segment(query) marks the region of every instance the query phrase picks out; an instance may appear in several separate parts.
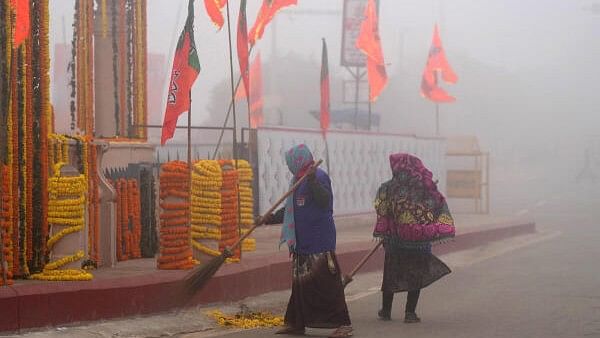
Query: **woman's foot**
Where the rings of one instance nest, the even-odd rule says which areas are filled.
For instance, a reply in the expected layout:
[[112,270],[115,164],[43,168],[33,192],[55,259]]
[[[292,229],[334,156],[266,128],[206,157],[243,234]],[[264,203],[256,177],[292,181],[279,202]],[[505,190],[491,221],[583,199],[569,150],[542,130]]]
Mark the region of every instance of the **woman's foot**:
[[385,311],[382,309],[378,311],[378,318],[383,321],[390,321],[391,319],[391,315],[390,313]]
[[305,331],[305,328],[298,328],[289,326],[285,326],[285,327],[277,331],[276,334],[295,335],[304,335]]
[[417,313],[405,313],[405,317],[404,322],[407,323],[417,323],[421,322],[421,319],[415,314]]
[[353,330],[351,326],[342,326],[338,328],[328,337],[331,338],[342,338],[349,337],[353,335]]

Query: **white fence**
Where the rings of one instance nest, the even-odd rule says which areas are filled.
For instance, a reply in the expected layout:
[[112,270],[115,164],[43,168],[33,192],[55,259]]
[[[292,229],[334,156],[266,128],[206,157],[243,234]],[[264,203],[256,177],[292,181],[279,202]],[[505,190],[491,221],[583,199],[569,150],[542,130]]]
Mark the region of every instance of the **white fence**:
[[[334,193],[334,211],[336,215],[344,215],[369,212],[373,212],[373,200],[380,184],[392,177],[389,162],[389,154],[403,152],[414,154],[419,157],[439,181],[438,186],[441,190],[445,189],[446,182],[445,165],[446,143],[442,138],[423,138],[407,135],[386,134],[344,131],[331,131],[327,136],[329,148],[330,172]],[[285,161],[285,152],[294,145],[304,143],[311,149],[315,158],[326,160],[326,146],[320,131],[301,129],[262,128],[258,130],[258,147],[260,211],[264,212],[288,189],[291,176]],[[327,164],[323,163],[322,169],[327,170]]]

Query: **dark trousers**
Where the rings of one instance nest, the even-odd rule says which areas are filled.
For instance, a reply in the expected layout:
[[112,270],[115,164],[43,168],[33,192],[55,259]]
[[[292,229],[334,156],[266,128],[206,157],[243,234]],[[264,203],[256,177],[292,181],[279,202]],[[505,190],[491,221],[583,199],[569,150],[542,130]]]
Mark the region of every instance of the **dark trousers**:
[[[405,313],[415,313],[418,301],[420,294],[420,290],[416,290],[412,291],[409,291],[407,295],[407,300],[405,308]],[[390,314],[391,312],[394,295],[394,292],[382,292],[382,309],[385,314]]]

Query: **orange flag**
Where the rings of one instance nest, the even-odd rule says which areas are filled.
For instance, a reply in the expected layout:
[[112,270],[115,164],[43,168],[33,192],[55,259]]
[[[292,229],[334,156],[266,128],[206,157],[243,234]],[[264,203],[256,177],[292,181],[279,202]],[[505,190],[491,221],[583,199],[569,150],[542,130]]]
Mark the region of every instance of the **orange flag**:
[[227,3],[227,0],[204,0],[205,7],[208,15],[213,23],[217,26],[218,29],[221,29],[224,23],[224,19],[223,15],[221,11]]
[[29,0],[11,0],[11,4],[15,12],[16,19],[14,29],[14,46],[17,47],[27,39],[29,35],[30,29],[30,19]]
[[445,82],[453,84],[457,82],[458,78],[452,69],[446,57],[442,44],[437,24],[434,26],[434,32],[426,66],[422,77],[421,90],[422,95],[432,101],[439,103],[447,103],[454,102],[455,98],[447,93],[447,92],[438,85],[438,76],[440,75]]
[[298,4],[297,3],[297,0],[264,0],[258,14],[255,22],[249,33],[249,41],[251,45],[254,45],[257,41],[261,39],[264,33],[264,30],[267,24],[270,23],[277,12],[284,7]]
[[365,12],[365,19],[363,20],[358,38],[356,42],[356,47],[364,53],[367,57],[367,71],[370,90],[369,100],[373,102],[377,99],[387,84],[388,80],[386,72],[385,65],[378,28],[378,21],[376,5],[374,0],[368,0]]

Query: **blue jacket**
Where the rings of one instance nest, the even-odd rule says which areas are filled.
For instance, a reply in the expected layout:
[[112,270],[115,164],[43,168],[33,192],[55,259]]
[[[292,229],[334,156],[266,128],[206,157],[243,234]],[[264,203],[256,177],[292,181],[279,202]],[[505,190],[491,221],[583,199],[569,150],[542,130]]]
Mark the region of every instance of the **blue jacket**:
[[303,255],[334,251],[336,247],[336,233],[335,224],[333,218],[333,197],[330,178],[323,170],[317,169],[315,174],[317,182],[330,193],[329,204],[326,208],[319,207],[312,196],[308,181],[304,181],[294,193],[294,209],[296,240],[296,252]]

